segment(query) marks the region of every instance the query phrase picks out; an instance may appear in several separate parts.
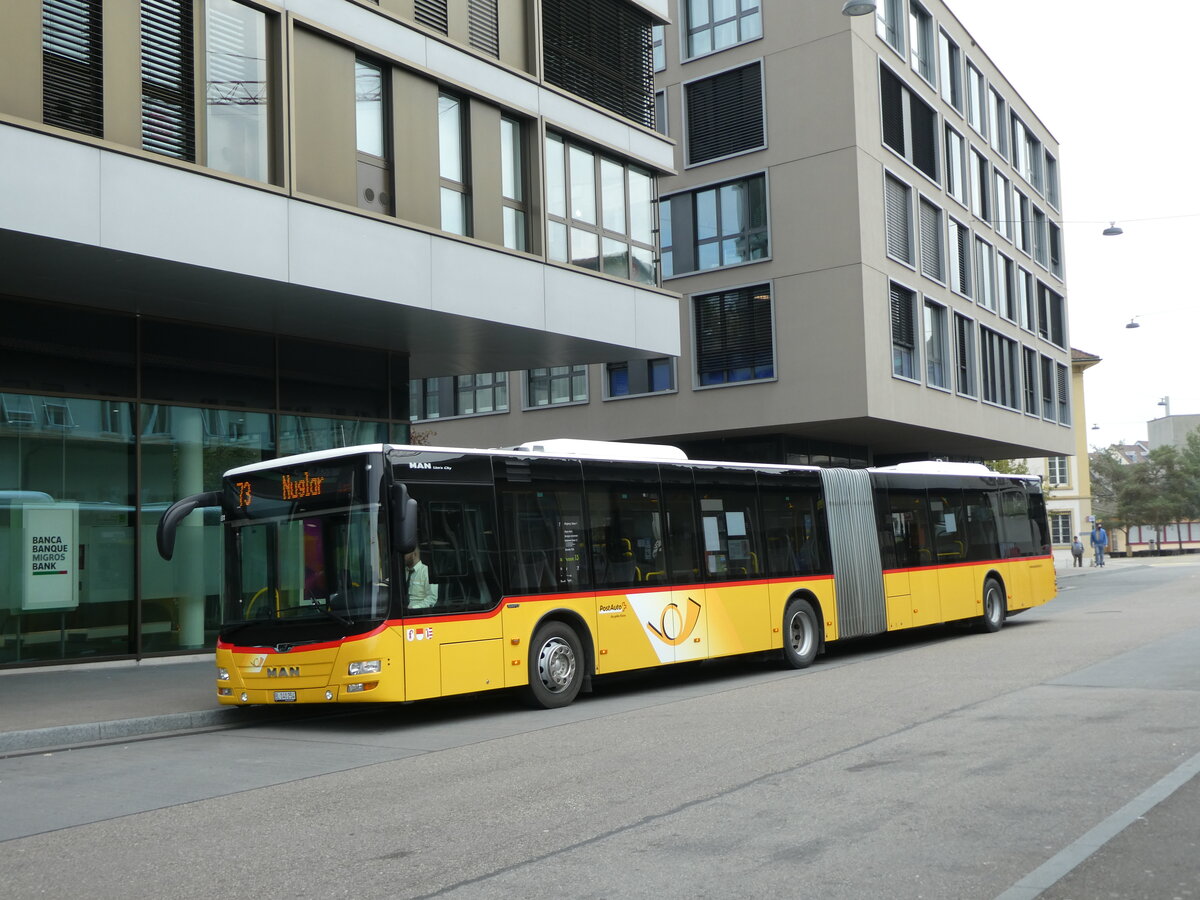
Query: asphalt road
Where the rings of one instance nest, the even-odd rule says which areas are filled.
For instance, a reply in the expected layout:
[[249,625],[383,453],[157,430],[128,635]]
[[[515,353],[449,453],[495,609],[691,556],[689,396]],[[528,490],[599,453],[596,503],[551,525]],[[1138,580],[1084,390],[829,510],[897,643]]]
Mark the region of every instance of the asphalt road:
[[1017,898],[1200,897],[1200,781],[1200,566],[1179,563],[1066,580],[1058,601],[1013,619],[995,636],[940,629],[839,647],[803,673],[743,659],[637,679],[608,680],[566,710],[531,712],[502,697],[474,698],[0,760],[0,890],[6,898],[39,897],[621,897]]

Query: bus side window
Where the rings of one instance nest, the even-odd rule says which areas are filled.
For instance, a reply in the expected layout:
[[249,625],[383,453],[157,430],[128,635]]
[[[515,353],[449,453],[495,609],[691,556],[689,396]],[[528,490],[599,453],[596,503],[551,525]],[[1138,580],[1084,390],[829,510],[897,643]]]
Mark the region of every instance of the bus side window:
[[968,559],[972,561],[994,560],[1000,557],[995,514],[993,507],[994,493],[975,490],[967,490],[962,494],[967,515],[968,545]]
[[579,463],[574,460],[499,460],[497,476],[503,523],[507,534],[505,568],[510,592],[530,594],[580,590],[590,586]]
[[758,479],[768,573],[776,577],[826,573],[828,554],[825,549],[825,531],[821,526],[816,506],[819,496],[817,476],[804,473],[775,473],[759,472]]
[[667,522],[667,546],[666,550],[667,580],[675,584],[687,584],[703,580],[699,568],[699,545],[695,509],[693,477],[688,467],[660,465],[660,471]]
[[897,568],[913,568],[934,565],[936,561],[928,516],[928,505],[925,489],[890,486],[888,493],[888,502],[895,549]]
[[708,471],[698,468],[696,472],[698,504],[704,551],[704,575],[708,581],[734,581],[761,576],[764,570],[762,556],[763,543],[758,521],[757,494],[753,471],[731,470]]
[[427,569],[429,590],[424,598],[411,598],[415,605],[408,610],[409,614],[481,611],[493,608],[501,597],[494,503],[490,488],[471,485],[414,484],[409,487],[419,506],[418,556]]
[[588,534],[596,588],[619,588],[666,581],[665,521],[662,507],[657,466],[588,461],[583,464],[588,506]]

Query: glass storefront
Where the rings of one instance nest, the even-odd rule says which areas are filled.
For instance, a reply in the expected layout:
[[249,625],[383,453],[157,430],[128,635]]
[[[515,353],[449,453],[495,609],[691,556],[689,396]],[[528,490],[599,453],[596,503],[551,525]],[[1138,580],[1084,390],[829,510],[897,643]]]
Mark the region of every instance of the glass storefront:
[[[180,526],[174,559],[168,564],[156,554],[155,531],[164,509],[181,496],[218,488],[221,474],[230,468],[286,454],[408,438],[405,358],[385,351],[301,342],[269,335],[221,331],[222,342],[211,342],[216,329],[28,303],[0,296],[0,312],[9,324],[50,319],[74,324],[44,338],[47,329],[0,333],[0,667],[211,649],[220,621],[220,593],[223,577],[219,512],[195,511]],[[310,366],[311,388],[296,378],[290,359],[339,360],[353,354],[356,366],[340,366],[336,377],[317,385],[322,365]],[[228,353],[189,352],[190,347],[232,347]]]

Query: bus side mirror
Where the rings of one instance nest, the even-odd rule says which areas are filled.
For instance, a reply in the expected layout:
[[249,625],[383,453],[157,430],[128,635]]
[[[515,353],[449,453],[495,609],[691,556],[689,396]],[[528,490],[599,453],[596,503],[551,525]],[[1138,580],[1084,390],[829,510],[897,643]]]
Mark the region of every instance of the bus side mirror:
[[171,560],[173,555],[177,530],[180,523],[184,518],[197,508],[220,506],[222,502],[222,493],[218,491],[210,491],[189,496],[173,503],[164,513],[157,527],[156,536],[157,546],[160,556],[167,561]]
[[409,496],[407,488],[404,484],[396,484],[392,486],[391,499],[392,532],[395,549],[402,554],[408,554],[417,547],[417,502]]

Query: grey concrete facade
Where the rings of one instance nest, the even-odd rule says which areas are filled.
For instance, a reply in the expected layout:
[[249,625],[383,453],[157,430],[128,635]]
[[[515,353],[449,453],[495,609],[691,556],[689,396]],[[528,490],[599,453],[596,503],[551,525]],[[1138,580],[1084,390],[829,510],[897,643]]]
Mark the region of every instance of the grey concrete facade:
[[[790,442],[844,448],[832,455],[877,462],[926,457],[1001,458],[1070,453],[1074,445],[1056,139],[942,2],[881,1],[881,15],[899,13],[891,46],[883,19],[842,17],[839,3],[761,2],[758,20],[727,48],[689,55],[690,6],[672,2],[657,86],[665,97],[665,131],[675,142],[677,175],[660,178],[660,209],[673,198],[759,176],[766,182],[767,251],[759,258],[690,271],[664,271],[664,285],[682,293],[680,348],[669,387],[658,392],[616,394],[607,366],[589,367],[587,401],[533,407],[522,372],[510,373],[510,410],[505,414],[420,421],[438,444],[494,446],[553,436],[668,442],[775,440],[781,456],[805,463],[805,454],[787,451]],[[771,370],[763,375],[706,385],[697,348],[697,297],[757,286],[770,293]],[[696,85],[747,66],[760,66],[764,112],[762,144],[702,162],[693,162],[697,126],[689,118]],[[894,364],[893,286],[912,303],[914,340],[906,362]],[[908,256],[888,243],[888,184],[906,195]],[[967,287],[954,285],[951,220],[962,226]],[[925,304],[943,310],[946,332],[938,351],[923,322]],[[921,107],[932,113],[932,126],[915,137],[934,158],[914,165],[914,119]],[[940,43],[957,48],[957,109],[941,61]],[[961,139],[961,169],[953,175],[947,132]],[[960,316],[971,345],[956,346],[955,315]],[[664,223],[664,254],[681,229],[675,220],[673,236]],[[904,143],[886,131],[892,111]],[[885,94],[884,80],[902,99],[897,108]],[[925,212],[938,217],[935,229],[921,229]],[[912,50],[927,27],[924,57]],[[962,353],[968,357],[960,384],[956,365]]]

